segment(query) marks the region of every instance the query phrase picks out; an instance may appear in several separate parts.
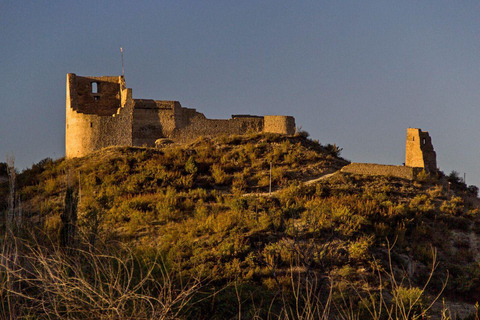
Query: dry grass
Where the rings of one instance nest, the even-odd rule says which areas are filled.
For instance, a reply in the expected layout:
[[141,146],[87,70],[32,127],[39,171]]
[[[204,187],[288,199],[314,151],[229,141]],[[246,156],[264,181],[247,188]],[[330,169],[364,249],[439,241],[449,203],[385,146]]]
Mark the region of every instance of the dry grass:
[[161,260],[143,261],[129,251],[120,254],[75,248],[63,249],[56,246],[47,247],[15,238],[4,238],[0,254],[0,296],[2,301],[0,305],[2,318],[52,318],[85,319],[89,318],[106,319],[177,319],[185,314],[195,293],[202,287],[199,278],[192,278],[182,281],[174,271],[167,269]]

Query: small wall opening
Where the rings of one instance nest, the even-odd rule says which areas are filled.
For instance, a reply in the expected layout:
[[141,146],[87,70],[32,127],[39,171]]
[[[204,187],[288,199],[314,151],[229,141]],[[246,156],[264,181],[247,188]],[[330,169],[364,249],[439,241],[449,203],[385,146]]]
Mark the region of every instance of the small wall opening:
[[100,96],[94,96],[94,100],[96,101],[100,100]]
[[92,93],[98,93],[98,83],[96,82],[92,82]]
[[425,145],[426,143],[426,138],[423,138],[422,140],[422,144]]

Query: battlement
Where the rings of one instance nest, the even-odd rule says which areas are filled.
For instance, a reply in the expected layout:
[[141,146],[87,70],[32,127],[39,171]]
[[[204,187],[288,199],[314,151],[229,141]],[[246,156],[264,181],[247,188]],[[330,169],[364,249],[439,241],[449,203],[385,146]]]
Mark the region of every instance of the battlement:
[[154,147],[157,139],[167,138],[177,142],[188,142],[201,136],[212,137],[223,135],[242,134],[260,132],[267,132],[291,135],[295,134],[295,119],[290,116],[273,116],[233,115],[231,119],[209,119],[195,109],[182,107],[179,101],[166,101],[146,99],[132,99],[132,89],[126,88],[124,76],[81,77],[69,72],[67,76],[66,114],[66,158],[83,156],[93,151],[109,146],[122,145],[127,146],[143,146]]
[[123,77],[81,77],[71,73],[67,75],[67,103],[70,103],[70,107],[77,112],[85,114],[94,114],[104,116],[114,115],[121,106],[121,100],[122,90],[125,89],[125,83]]

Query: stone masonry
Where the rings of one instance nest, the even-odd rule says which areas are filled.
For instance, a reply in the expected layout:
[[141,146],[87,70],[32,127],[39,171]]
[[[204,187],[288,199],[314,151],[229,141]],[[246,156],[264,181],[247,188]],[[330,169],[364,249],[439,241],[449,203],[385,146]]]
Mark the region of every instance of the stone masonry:
[[432,143],[431,138],[427,132],[422,132],[422,130],[417,128],[407,128],[406,151],[405,166],[409,167],[413,167],[422,168],[429,172],[433,172],[433,173],[437,171],[436,154],[433,147]]
[[379,176],[386,176],[412,180],[421,172],[424,170],[427,172],[435,173],[437,171],[436,160],[436,155],[428,132],[423,132],[417,128],[407,128],[406,151],[406,160],[404,166],[387,165],[364,163],[352,163],[342,168],[341,171],[346,173]]
[[385,176],[398,178],[410,180],[414,179],[418,173],[423,170],[420,168],[416,168],[397,165],[387,165],[364,163],[351,163],[341,169],[341,172],[356,174],[376,176]]
[[267,116],[233,115],[231,119],[209,119],[203,114],[193,109],[182,107],[178,101],[164,101],[132,98],[132,89],[126,88],[124,76],[82,77],[71,73],[67,75],[66,110],[66,158],[86,156],[90,152],[109,146],[143,146],[154,147],[157,139],[166,138],[178,142],[186,142],[194,140],[200,136],[211,137],[226,135],[265,132],[293,135],[295,131],[295,119],[290,116]]

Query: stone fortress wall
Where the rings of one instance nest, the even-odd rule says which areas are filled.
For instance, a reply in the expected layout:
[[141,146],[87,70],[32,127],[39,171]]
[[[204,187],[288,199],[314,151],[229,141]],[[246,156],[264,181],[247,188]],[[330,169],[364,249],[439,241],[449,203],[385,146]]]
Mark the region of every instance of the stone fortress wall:
[[209,119],[195,109],[183,108],[178,101],[162,101],[146,99],[132,99],[132,89],[126,88],[124,77],[81,77],[74,74],[67,74],[66,120],[66,158],[84,156],[93,151],[109,146],[121,145],[130,146],[143,146],[154,147],[156,139],[165,138],[182,143],[194,140],[200,136],[211,137],[223,135],[240,134],[260,132],[267,132],[291,135],[295,134],[295,119],[290,116],[267,116],[235,115],[230,119]]
[[[124,77],[81,77],[74,74],[67,74],[66,109],[66,158],[84,156],[93,151],[110,146],[143,146],[154,147],[157,139],[165,138],[182,143],[194,140],[200,136],[209,137],[224,135],[266,132],[293,135],[295,131],[295,119],[290,116],[281,116],[275,115],[267,116],[233,115],[231,119],[209,119],[195,109],[182,107],[178,101],[164,101],[145,99],[132,99],[132,89],[126,88]],[[436,172],[436,156],[429,133],[416,128],[407,128],[405,166],[398,166],[362,163],[352,163],[341,169],[346,173],[388,176],[412,180],[420,171]]]
[[266,132],[279,133],[286,133],[292,136],[295,132],[295,121],[293,117],[289,116],[264,116],[264,129]]
[[352,163],[342,168],[341,171],[346,173],[379,176],[387,176],[411,180],[415,179],[418,174],[424,170],[431,173],[437,173],[436,155],[428,132],[422,132],[422,130],[417,128],[408,128],[405,151],[405,166],[386,165],[365,163]]
[[422,171],[422,168],[417,168],[404,166],[394,165],[386,165],[366,163],[351,163],[341,169],[341,172],[356,174],[378,176],[385,176],[411,180],[415,179],[416,175]]
[[[130,145],[132,133],[131,122],[133,111],[133,102],[131,98],[131,89],[126,89],[123,77],[78,77],[74,74],[67,74],[66,109],[66,156],[70,158],[83,156],[94,150],[114,145]],[[92,83],[96,83],[98,87],[102,88],[102,92],[92,92]]]

